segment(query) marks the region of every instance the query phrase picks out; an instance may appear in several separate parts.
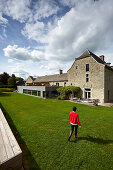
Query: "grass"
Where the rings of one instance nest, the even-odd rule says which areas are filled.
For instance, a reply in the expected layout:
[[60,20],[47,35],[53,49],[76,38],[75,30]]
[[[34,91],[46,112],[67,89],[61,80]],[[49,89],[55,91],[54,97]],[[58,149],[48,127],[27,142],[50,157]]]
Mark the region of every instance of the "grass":
[[81,129],[78,129],[78,133],[79,139],[75,140],[73,135],[70,142],[67,141],[70,129],[70,125],[68,119],[69,113],[72,109],[74,103],[59,100],[55,99],[39,99],[39,98],[22,94],[12,93],[1,93],[0,98],[1,106],[8,121],[14,133],[18,131],[19,134],[16,137],[21,147],[23,152],[24,166],[31,169],[45,169],[52,170],[62,169],[83,170],[107,170],[113,169],[113,108],[104,107],[100,106],[89,106],[78,104],[74,104],[76,105],[82,127]]
[[12,92],[16,89],[13,88],[0,88],[0,92]]

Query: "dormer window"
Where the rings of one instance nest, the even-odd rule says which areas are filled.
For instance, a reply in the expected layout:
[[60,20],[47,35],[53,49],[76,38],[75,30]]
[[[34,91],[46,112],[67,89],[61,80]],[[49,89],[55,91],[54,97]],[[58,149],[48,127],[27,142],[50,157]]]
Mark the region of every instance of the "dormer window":
[[89,64],[86,64],[86,72],[89,71]]

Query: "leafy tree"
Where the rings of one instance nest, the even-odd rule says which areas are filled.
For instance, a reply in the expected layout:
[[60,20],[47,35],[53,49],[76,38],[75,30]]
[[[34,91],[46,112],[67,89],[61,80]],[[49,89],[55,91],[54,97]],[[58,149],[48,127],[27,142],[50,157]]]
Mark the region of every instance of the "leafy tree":
[[3,74],[0,74],[0,84],[3,85],[7,85],[8,83],[8,78],[10,77],[8,73],[4,72]]
[[14,77],[10,77],[8,80],[8,85],[11,86],[15,87],[16,85],[16,79]]
[[20,77],[16,77],[15,74],[12,74],[12,76],[9,76],[9,74],[5,72],[1,74],[0,75],[0,87],[3,88],[13,87],[16,88],[16,86],[20,85],[24,85],[25,84],[24,79]]
[[12,73],[12,78],[16,78],[14,73],[13,75]]
[[80,87],[72,86],[64,86],[66,87],[61,87],[57,89],[57,91],[60,95],[59,94],[58,99],[68,99],[68,95],[70,94],[74,94],[72,95],[76,96],[80,93],[81,89]]
[[25,83],[24,79],[20,77],[16,77],[16,84],[17,86],[22,85],[26,84]]

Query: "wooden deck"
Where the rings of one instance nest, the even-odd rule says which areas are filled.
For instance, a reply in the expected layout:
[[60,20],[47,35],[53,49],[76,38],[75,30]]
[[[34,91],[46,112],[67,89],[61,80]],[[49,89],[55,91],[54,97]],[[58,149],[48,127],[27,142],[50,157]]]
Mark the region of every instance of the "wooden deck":
[[22,168],[22,152],[12,132],[5,118],[1,109],[0,110],[0,170],[10,170],[8,169],[15,170],[21,170]]

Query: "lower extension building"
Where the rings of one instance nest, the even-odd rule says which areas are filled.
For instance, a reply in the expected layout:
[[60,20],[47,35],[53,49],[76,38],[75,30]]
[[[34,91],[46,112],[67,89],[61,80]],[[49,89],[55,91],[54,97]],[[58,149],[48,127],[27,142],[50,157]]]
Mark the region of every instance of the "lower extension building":
[[[59,74],[44,76],[38,77],[32,82],[32,86],[21,86],[18,87],[18,91],[22,93],[27,89],[31,90],[31,87],[34,88],[38,88],[47,87],[45,88],[44,92],[43,89],[41,92],[43,95],[45,90],[49,95],[47,96],[49,97],[53,96],[51,95],[52,93],[55,94],[55,90],[59,87],[57,86],[76,86],[80,87],[82,91],[81,98],[84,99],[91,99],[89,100],[97,99],[100,103],[109,102],[113,101],[113,67],[109,65],[111,64],[104,61],[104,57],[103,55],[99,57],[94,54],[88,50],[86,50],[80,57],[76,58],[70,69],[66,72],[68,73],[63,73],[61,69]],[[29,84],[29,83],[30,82],[26,81],[26,85]],[[23,90],[19,90],[20,87]],[[44,97],[44,95],[41,96]],[[48,89],[46,89],[47,88],[48,86]],[[54,88],[53,90],[51,89]]]

